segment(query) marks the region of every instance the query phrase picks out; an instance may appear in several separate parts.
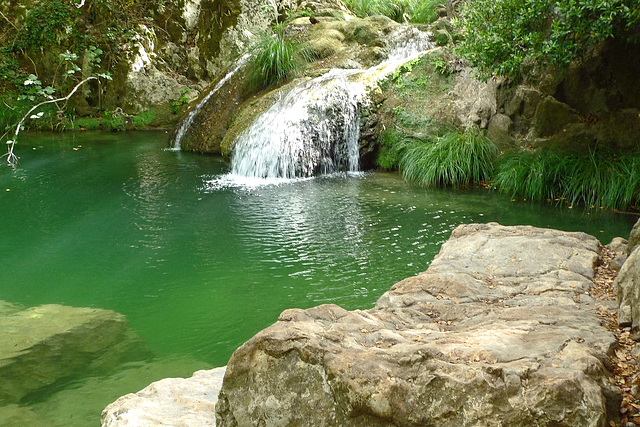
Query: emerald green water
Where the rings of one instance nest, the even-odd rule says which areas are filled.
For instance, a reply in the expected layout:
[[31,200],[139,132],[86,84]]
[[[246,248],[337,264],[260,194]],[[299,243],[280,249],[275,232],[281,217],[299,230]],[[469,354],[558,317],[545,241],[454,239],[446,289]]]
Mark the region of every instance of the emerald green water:
[[2,209],[0,299],[28,307],[50,303],[110,309],[126,315],[133,329],[146,341],[155,359],[126,366],[108,378],[79,379],[64,390],[24,404],[52,425],[97,425],[101,409],[120,395],[133,392],[164,376],[189,376],[194,370],[224,365],[236,347],[275,320],[282,310],[334,302],[348,309],[369,308],[393,283],[425,270],[453,228],[463,223],[496,221],[506,225],[525,224],[591,233],[607,244],[614,236],[627,236],[636,218],[612,213],[518,203],[491,192],[427,190],[406,184],[395,174],[368,173],[355,176],[332,176],[255,188],[217,186],[210,182],[228,171],[228,164],[219,158],[165,150],[168,133],[25,135],[17,149],[21,157],[18,168],[0,167],[0,202]]

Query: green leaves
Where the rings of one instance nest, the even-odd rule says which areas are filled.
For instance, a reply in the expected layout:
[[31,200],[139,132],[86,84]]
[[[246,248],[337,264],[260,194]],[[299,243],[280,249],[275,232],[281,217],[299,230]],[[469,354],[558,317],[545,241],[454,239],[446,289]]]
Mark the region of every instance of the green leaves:
[[547,62],[563,67],[581,56],[588,47],[612,37],[620,37],[629,41],[633,36],[627,30],[640,22],[639,0],[613,0],[609,1],[579,0],[554,1],[550,0],[476,0],[464,4],[461,9],[461,18],[456,22],[465,34],[465,38],[459,47],[459,52],[473,62],[485,75],[498,74],[520,79],[535,62]]

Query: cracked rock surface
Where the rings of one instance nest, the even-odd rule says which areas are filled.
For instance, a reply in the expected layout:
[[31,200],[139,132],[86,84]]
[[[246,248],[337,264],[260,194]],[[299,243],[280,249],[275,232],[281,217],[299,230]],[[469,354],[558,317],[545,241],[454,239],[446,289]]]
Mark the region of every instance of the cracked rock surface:
[[256,335],[236,351],[229,362],[216,410],[217,426],[269,425],[430,426],[547,426],[603,426],[618,419],[621,392],[612,385],[609,358],[616,346],[615,336],[601,324],[596,312],[603,303],[589,297],[601,248],[597,239],[589,235],[523,226],[507,227],[492,223],[459,226],[425,273],[400,281],[382,296],[373,309],[347,311],[335,305],[324,305],[305,310],[293,309],[283,312],[276,323]]

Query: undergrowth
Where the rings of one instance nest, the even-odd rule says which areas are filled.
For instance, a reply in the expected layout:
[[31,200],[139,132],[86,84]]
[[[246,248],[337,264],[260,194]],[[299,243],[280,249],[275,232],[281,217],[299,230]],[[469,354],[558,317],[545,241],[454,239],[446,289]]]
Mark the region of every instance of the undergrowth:
[[560,154],[545,150],[534,152],[513,153],[502,158],[498,163],[496,174],[493,181],[493,187],[499,191],[514,197],[520,197],[531,200],[565,202],[571,205],[578,204],[593,208],[624,209],[638,204],[640,185],[640,155],[636,154],[619,155],[605,150],[594,150],[587,154]]
[[378,156],[378,165],[390,167],[397,166],[407,180],[425,186],[450,186],[457,187],[489,181],[493,172],[493,162],[498,153],[497,147],[488,139],[475,130],[469,129],[464,132],[450,131],[439,137],[435,136],[424,139],[410,138],[403,137],[393,133],[386,133],[387,142],[386,149],[382,149],[382,157]]
[[430,23],[436,20],[435,6],[443,2],[440,0],[345,0],[345,3],[353,13],[363,18],[367,16],[378,15],[383,15],[388,17],[397,22]]
[[253,85],[257,88],[267,87],[276,84],[280,83],[294,75],[300,70],[303,64],[311,59],[311,55],[310,51],[305,44],[293,40],[287,36],[282,26],[277,25],[273,34],[269,33],[263,33],[258,39],[254,45],[252,50],[254,54],[253,58],[250,78]]

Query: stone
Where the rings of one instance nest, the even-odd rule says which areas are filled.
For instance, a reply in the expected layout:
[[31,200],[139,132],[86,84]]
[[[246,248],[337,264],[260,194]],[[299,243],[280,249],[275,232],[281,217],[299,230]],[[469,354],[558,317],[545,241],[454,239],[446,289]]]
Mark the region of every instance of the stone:
[[196,371],[191,378],[167,378],[153,383],[139,392],[125,395],[121,397],[103,410],[101,417],[101,427],[147,426],[168,425],[177,427],[206,426],[215,426],[215,405],[218,399],[218,393],[221,387],[226,367],[216,368],[217,369]]
[[535,136],[544,137],[549,137],[562,131],[568,124],[581,121],[578,114],[568,105],[559,101],[550,95],[541,100],[537,107],[534,119],[532,125],[532,130]]
[[627,253],[628,241],[625,239],[620,237],[616,237],[608,244],[605,246],[612,252],[613,256],[610,262],[610,267],[615,271],[619,271],[624,263],[628,257]]
[[513,123],[509,117],[503,114],[498,113],[493,116],[489,122],[488,128],[486,136],[493,141],[496,145],[503,146],[508,146],[513,143],[513,139],[510,134]]
[[599,242],[593,236],[524,226],[506,227],[494,223],[465,225],[456,228],[426,272],[397,283],[380,298],[373,309],[348,311],[331,304],[305,309],[291,309],[282,313],[276,323],[251,338],[231,356],[216,409],[218,426],[272,425],[411,426],[419,425],[600,426],[617,419],[621,393],[612,385],[606,363],[616,344],[614,334],[602,327],[594,309],[598,308],[587,293],[591,288],[599,255]]
[[0,317],[0,329],[2,336],[0,343],[0,390],[0,402],[17,403],[26,396],[79,377],[82,373],[103,372],[117,365],[135,352],[130,353],[133,347],[139,344],[128,329],[128,323],[123,315],[107,310],[88,308],[80,308],[49,304],[16,312]]
[[628,257],[626,261],[622,266],[619,273],[614,281],[613,285],[617,292],[617,299],[619,304],[618,315],[618,323],[622,326],[631,326],[631,331],[632,335],[638,336],[640,332],[640,251],[637,246]]
[[627,255],[631,255],[631,254],[640,243],[640,219],[634,225],[631,231],[628,239],[627,248]]
[[497,90],[500,83],[494,79],[488,79],[485,83],[473,77],[473,71],[464,69],[462,72],[456,74],[454,78],[455,84],[453,91],[453,102],[456,118],[456,123],[464,127],[476,126],[482,129],[487,128],[490,120],[497,111]]

